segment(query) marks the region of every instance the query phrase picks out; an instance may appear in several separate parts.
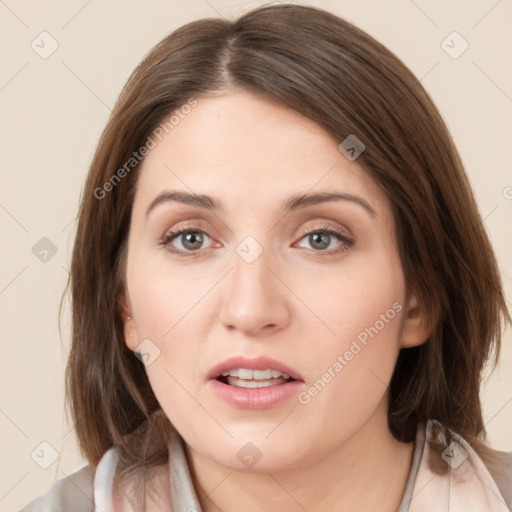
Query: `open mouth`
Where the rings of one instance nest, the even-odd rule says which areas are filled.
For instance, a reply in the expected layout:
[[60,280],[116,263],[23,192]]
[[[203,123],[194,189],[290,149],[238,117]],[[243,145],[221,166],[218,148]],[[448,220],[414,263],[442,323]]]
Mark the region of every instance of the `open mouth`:
[[[230,406],[240,409],[262,410],[277,407],[280,403],[293,398],[305,384],[301,375],[295,370],[272,358],[261,357],[257,359],[250,359],[242,357],[235,357],[212,368],[207,376],[209,387],[217,397],[225,402]],[[245,366],[256,366],[257,369],[250,369]]]
[[243,388],[260,388],[276,386],[295,381],[295,380],[287,374],[274,369],[258,370],[240,368],[223,372],[216,380],[227,385]]

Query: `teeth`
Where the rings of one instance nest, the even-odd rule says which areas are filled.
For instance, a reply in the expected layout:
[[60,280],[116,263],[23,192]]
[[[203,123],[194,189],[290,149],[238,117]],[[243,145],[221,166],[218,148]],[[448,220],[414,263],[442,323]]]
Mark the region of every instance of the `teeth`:
[[238,387],[247,388],[258,388],[269,387],[285,383],[287,381],[283,378],[268,380],[250,380],[244,379],[228,376],[227,381],[229,385]]
[[258,370],[247,369],[243,368],[234,369],[227,371],[222,372],[222,376],[225,377],[229,376],[232,377],[238,377],[239,379],[250,380],[268,380],[274,378],[281,378],[288,379],[290,376],[277,370],[272,369]]
[[[265,370],[253,370],[252,373],[252,378],[256,380],[263,380],[263,379],[267,380],[272,378],[272,371],[271,369],[267,369]],[[275,371],[277,372],[275,373],[281,373],[279,372]]]
[[241,379],[246,379],[248,380],[253,379],[253,370],[249,369],[240,368],[238,371],[238,377]]

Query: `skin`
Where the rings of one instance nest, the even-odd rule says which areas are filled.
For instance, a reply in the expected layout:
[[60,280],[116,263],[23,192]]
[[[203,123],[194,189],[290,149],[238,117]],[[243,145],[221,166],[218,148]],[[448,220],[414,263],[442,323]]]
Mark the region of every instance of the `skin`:
[[[140,171],[132,213],[126,265],[125,334],[127,346],[133,351],[148,337],[161,353],[146,369],[151,385],[166,415],[184,439],[194,483],[204,511],[285,511],[366,510],[395,511],[401,500],[410,469],[413,445],[396,442],[387,426],[387,390],[400,348],[421,344],[429,336],[414,294],[408,294],[400,261],[389,200],[357,162],[348,160],[338,149],[339,143],[312,121],[290,109],[243,91],[230,91],[222,95],[198,99],[198,104],[147,155]],[[365,329],[374,324],[395,302],[403,307],[306,406],[294,396],[266,410],[237,409],[218,399],[207,384],[206,372],[232,355],[271,356],[298,370],[304,378],[303,390],[309,389]],[[375,212],[374,216],[353,201],[330,201],[283,214],[281,203],[296,193],[344,192],[365,200]],[[223,206],[216,212],[172,201],[160,203],[146,216],[148,205],[165,189],[215,196]],[[184,227],[207,232],[195,249],[180,235],[164,246],[160,242],[167,232]],[[250,234],[264,250],[256,260],[248,264],[235,249]],[[324,233],[323,226],[339,229],[355,242],[351,246],[331,235],[324,247],[305,233]],[[239,460],[236,453],[250,441],[261,453],[261,459],[249,469]],[[169,246],[196,256],[179,257],[169,251]]]

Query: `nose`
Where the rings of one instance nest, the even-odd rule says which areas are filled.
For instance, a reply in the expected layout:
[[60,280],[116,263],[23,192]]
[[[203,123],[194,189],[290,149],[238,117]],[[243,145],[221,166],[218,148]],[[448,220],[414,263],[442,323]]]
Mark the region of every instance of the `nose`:
[[286,287],[276,275],[276,269],[268,266],[270,262],[265,251],[256,260],[249,263],[235,253],[233,260],[233,270],[229,273],[223,290],[224,294],[220,314],[220,321],[229,330],[238,330],[246,336],[259,336],[272,333],[287,326],[290,319],[290,309],[286,299],[290,294]]

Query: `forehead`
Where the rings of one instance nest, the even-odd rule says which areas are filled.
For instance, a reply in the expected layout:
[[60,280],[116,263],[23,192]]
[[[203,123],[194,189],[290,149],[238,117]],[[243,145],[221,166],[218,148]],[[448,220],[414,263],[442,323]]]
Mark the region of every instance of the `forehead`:
[[199,98],[196,105],[156,142],[156,146],[149,151],[141,166],[136,199],[147,201],[166,188],[213,195],[231,201],[233,207],[250,206],[256,208],[282,201],[284,196],[299,192],[334,191],[363,195],[370,201],[378,203],[384,200],[380,192],[365,170],[355,161],[348,161],[338,148],[338,142],[319,125],[294,110],[246,92],[236,91],[213,97]]

